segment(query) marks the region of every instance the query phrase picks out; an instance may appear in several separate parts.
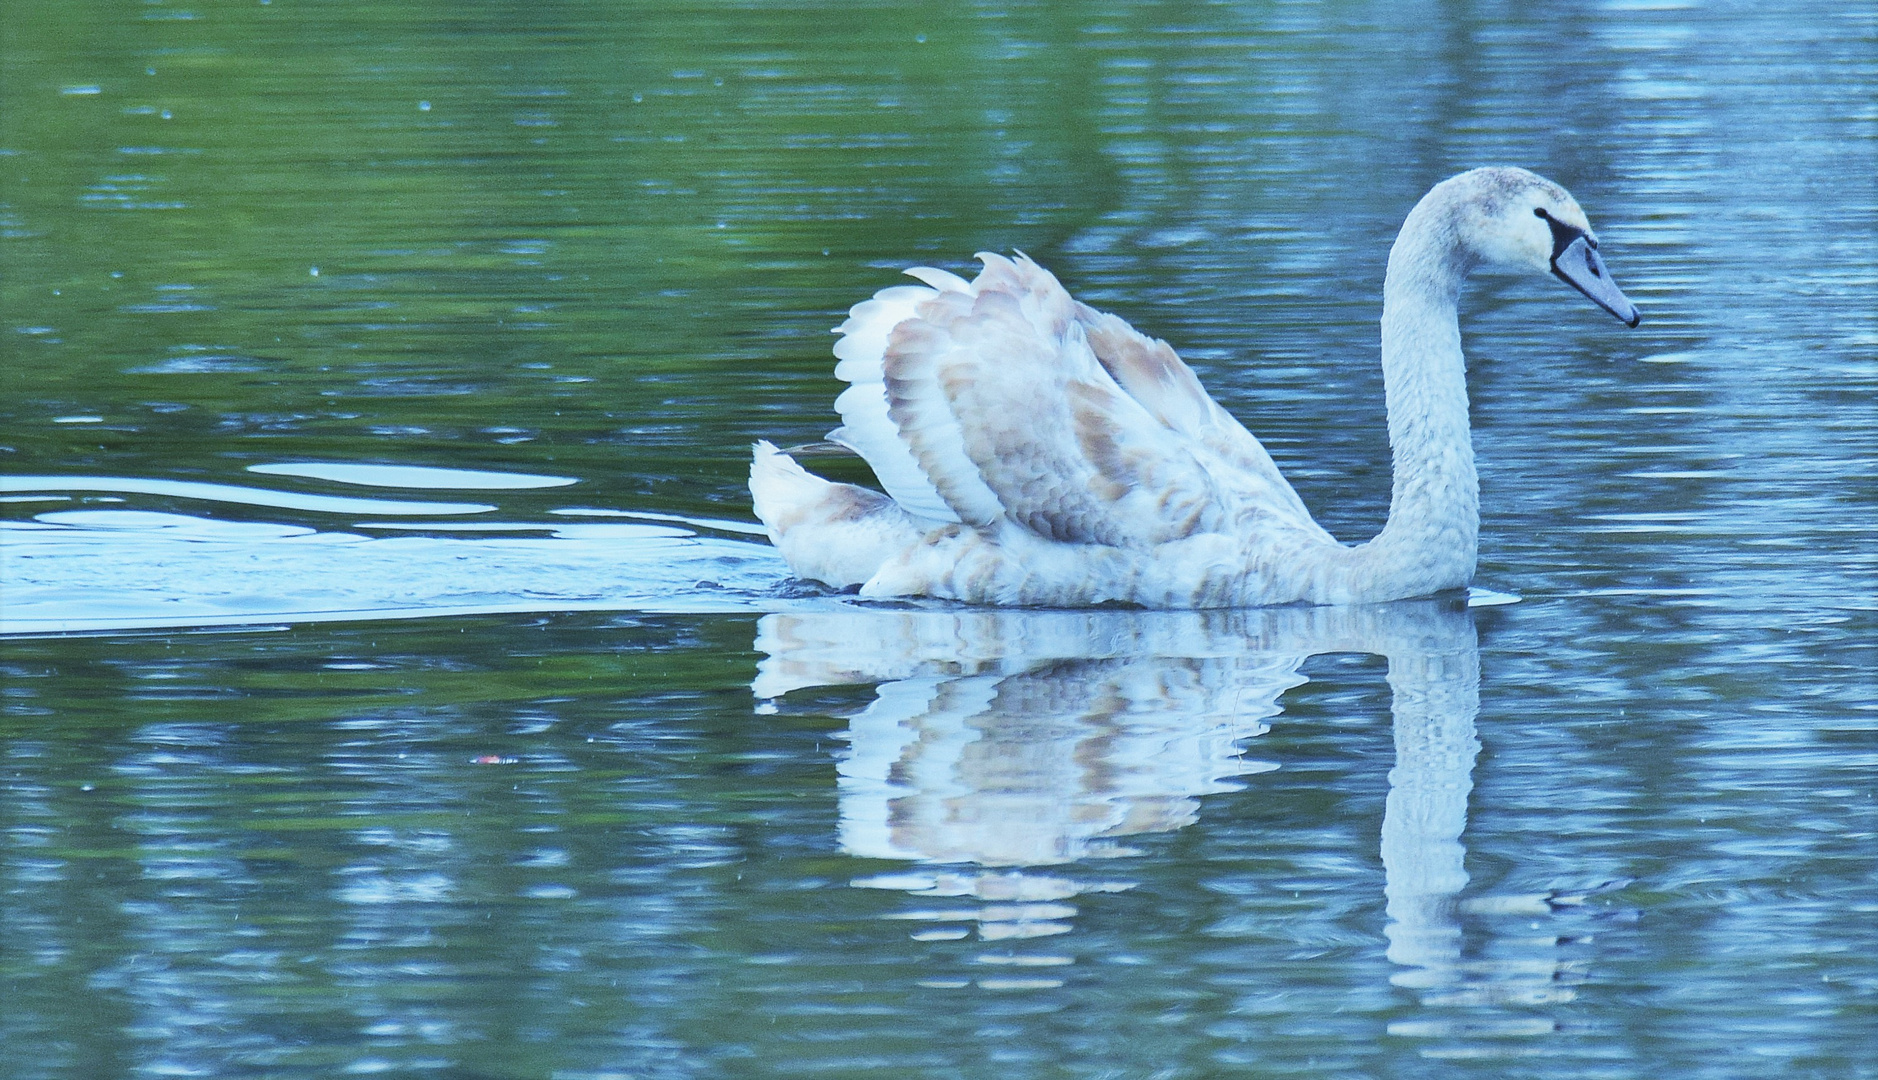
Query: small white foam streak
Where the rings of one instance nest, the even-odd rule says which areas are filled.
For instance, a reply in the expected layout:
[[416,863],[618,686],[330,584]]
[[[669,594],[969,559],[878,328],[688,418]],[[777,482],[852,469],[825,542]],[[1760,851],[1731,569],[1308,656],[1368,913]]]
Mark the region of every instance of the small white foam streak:
[[402,465],[353,463],[287,462],[283,463],[249,465],[246,471],[257,474],[300,477],[361,486],[437,490],[518,490],[567,486],[579,482],[574,478],[545,475]]
[[62,493],[67,492],[102,492],[142,494],[274,508],[339,514],[412,515],[449,515],[487,513],[497,508],[488,504],[402,501],[307,494],[216,483],[139,478],[36,475],[0,476],[0,492]]

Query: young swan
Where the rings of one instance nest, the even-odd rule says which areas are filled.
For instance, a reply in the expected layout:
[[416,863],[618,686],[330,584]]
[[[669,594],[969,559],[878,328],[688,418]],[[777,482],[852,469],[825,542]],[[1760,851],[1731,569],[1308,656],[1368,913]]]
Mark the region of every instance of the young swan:
[[1586,216],[1564,188],[1520,168],[1482,168],[1437,184],[1411,211],[1391,251],[1384,288],[1382,362],[1395,477],[1389,518],[1381,533],[1366,543],[1345,547],[1317,525],[1259,442],[1211,399],[1171,347],[1071,298],[1052,275],[1027,258],[980,253],[984,268],[973,281],[923,266],[906,272],[925,284],[887,288],[852,309],[835,347],[836,375],[851,385],[835,402],[844,424],[828,437],[865,457],[888,494],[814,477],[769,442],[757,442],[750,482],[756,513],[795,574],[873,597],[927,596],[998,605],[1080,606],[1119,601],[1160,608],[1383,602],[1465,587],[1476,565],[1478,494],[1456,304],[1463,279],[1481,263],[1556,275],[1633,328],[1640,316],[1606,272]]

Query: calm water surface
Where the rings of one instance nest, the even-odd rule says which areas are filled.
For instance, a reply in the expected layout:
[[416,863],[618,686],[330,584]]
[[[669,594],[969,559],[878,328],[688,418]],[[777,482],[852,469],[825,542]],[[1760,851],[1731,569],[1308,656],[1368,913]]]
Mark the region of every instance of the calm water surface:
[[[1873,568],[1878,449],[1878,22],[1866,5],[1833,3],[840,5],[24,3],[10,5],[0,95],[0,675],[0,1076],[930,1077],[1861,1077],[1878,1075],[1878,735]],[[1400,219],[1428,185],[1465,167],[1526,164],[1574,190],[1646,322],[1629,332],[1554,282],[1478,279],[1463,310],[1485,514],[1478,601],[1216,613],[1010,612],[857,602],[796,584],[749,525],[747,443],[814,441],[833,424],[829,325],[909,261],[963,270],[973,250],[1024,248],[1086,298],[1173,342],[1266,444],[1331,531],[1358,540],[1381,526],[1389,483],[1375,338],[1383,259]]]

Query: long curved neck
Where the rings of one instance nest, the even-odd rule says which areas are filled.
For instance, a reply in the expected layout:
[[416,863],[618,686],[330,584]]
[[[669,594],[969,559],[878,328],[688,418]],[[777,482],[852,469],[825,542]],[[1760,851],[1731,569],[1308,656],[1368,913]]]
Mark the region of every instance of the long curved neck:
[[1372,540],[1349,550],[1342,601],[1383,601],[1426,594],[1469,584],[1476,562],[1478,527],[1478,484],[1470,437],[1465,370],[1457,317],[1458,292],[1473,261],[1456,237],[1453,201],[1444,185],[1429,193],[1408,217],[1391,252],[1384,289],[1381,351],[1393,469],[1392,504],[1385,528]]

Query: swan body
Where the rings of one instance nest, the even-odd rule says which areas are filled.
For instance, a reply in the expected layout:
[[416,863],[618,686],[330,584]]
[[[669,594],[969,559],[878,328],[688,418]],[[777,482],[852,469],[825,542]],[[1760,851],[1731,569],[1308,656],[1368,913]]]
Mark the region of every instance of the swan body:
[[854,308],[838,331],[836,375],[850,385],[835,402],[843,424],[828,437],[865,457],[886,493],[817,478],[767,441],[756,443],[750,483],[756,513],[795,574],[873,597],[925,596],[985,604],[1072,607],[1117,602],[1164,608],[1383,602],[1465,587],[1476,563],[1479,506],[1456,304],[1463,279],[1480,264],[1554,274],[1633,327],[1638,313],[1605,272],[1585,214],[1563,188],[1522,169],[1489,168],[1465,172],[1434,187],[1410,213],[1391,251],[1384,291],[1382,358],[1394,477],[1389,519],[1375,539],[1346,547],[1317,524],[1256,438],[1212,400],[1171,347],[1073,299],[1051,274],[1027,258],[980,253],[984,268],[972,282],[931,267],[908,270],[922,284],[887,288]]

